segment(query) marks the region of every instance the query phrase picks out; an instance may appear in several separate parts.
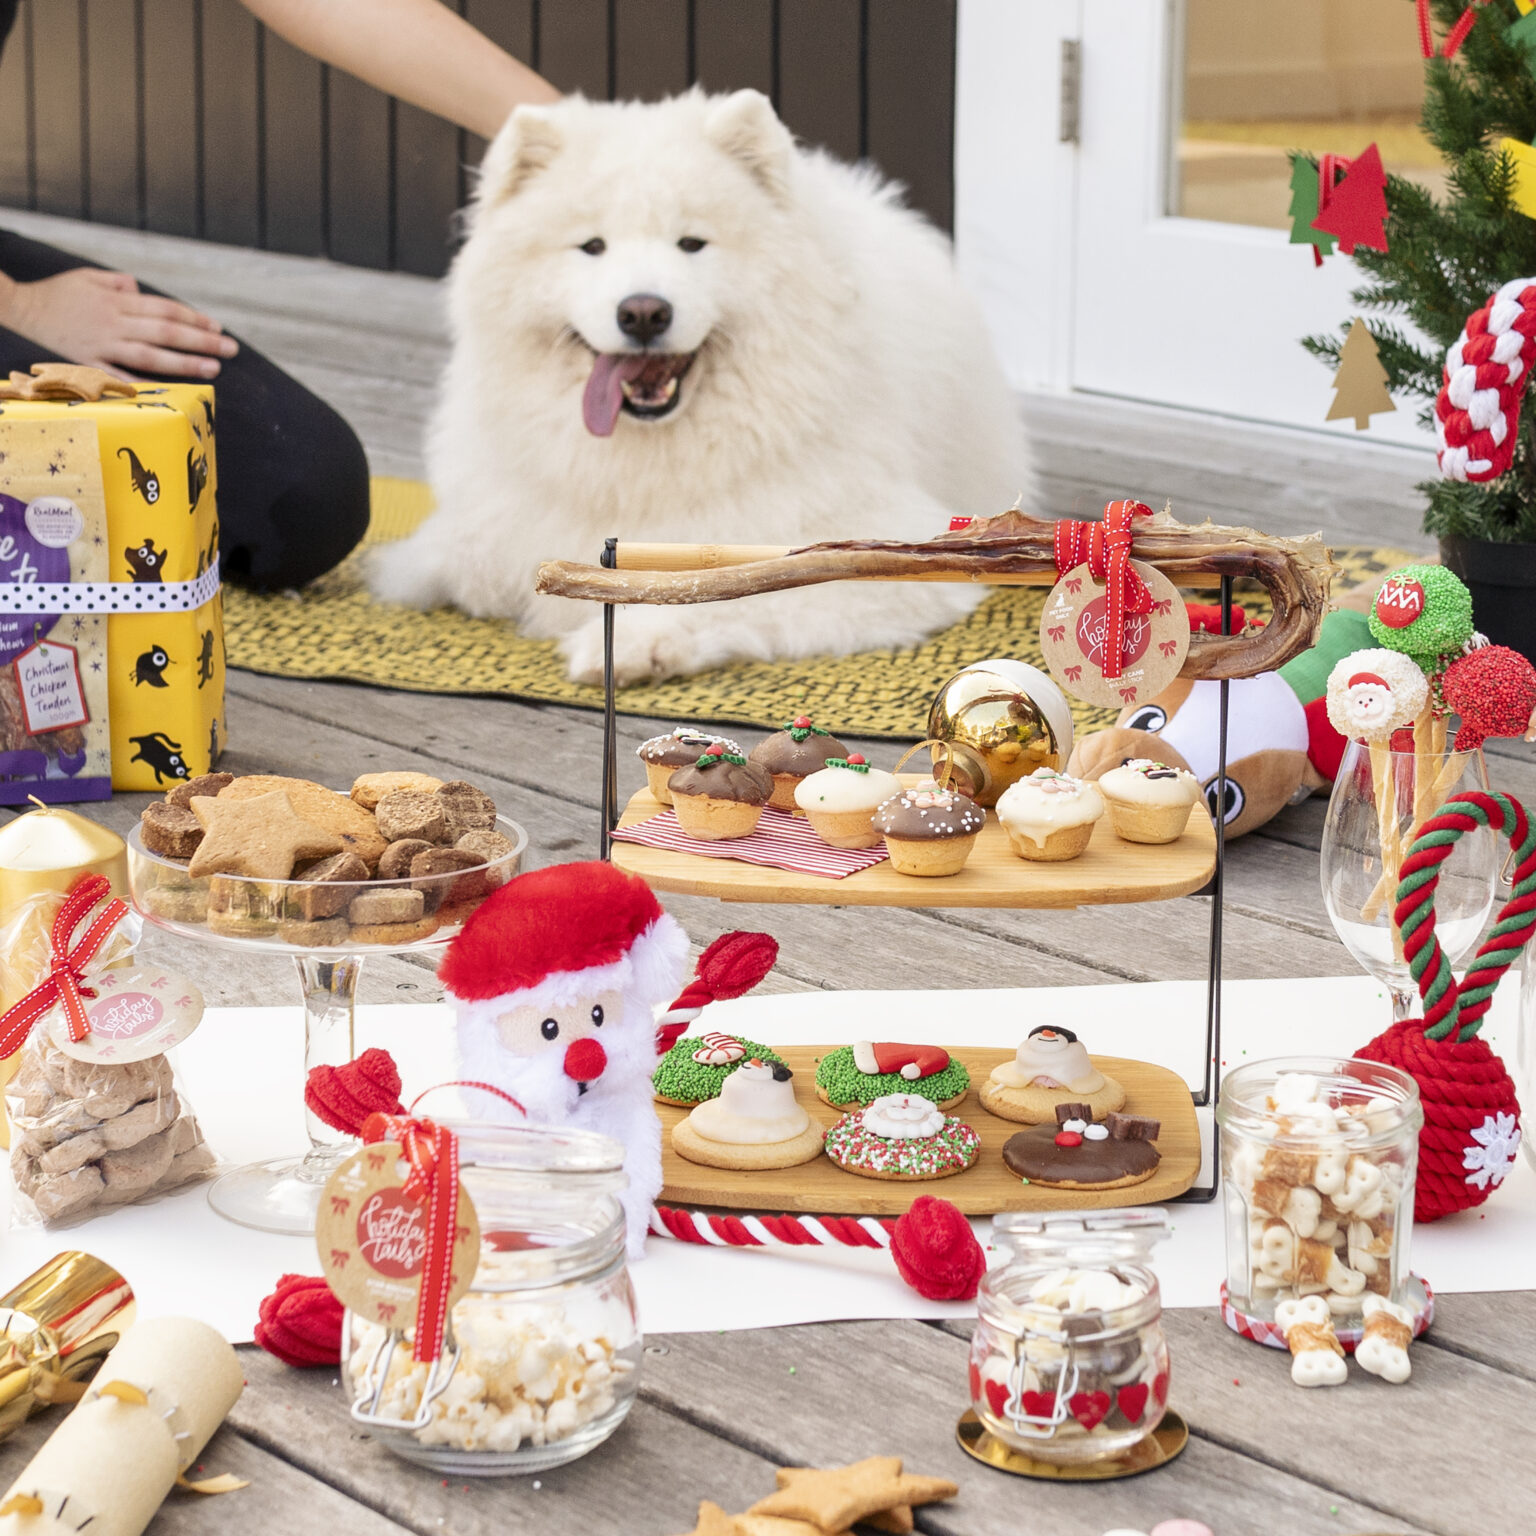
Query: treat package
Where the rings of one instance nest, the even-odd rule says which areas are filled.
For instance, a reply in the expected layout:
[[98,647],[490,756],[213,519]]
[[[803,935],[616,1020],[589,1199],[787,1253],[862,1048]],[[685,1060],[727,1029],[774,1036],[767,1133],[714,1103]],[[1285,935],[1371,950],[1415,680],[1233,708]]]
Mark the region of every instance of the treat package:
[[[139,922],[130,912],[115,925],[82,970],[79,987],[86,1032],[74,1040],[63,1001],[56,999],[36,1019],[16,1052],[16,1072],[5,1088],[5,1109],[11,1125],[10,1166],[15,1189],[11,1207],[11,1228],[66,1226],[110,1208],[175,1190],[208,1177],[217,1165],[166,1052],[194,1029],[203,1009],[201,995],[185,979],[136,958]],[[20,904],[0,927],[0,950],[25,1005],[28,992],[47,984],[52,953],[51,920],[65,898],[45,893]],[[74,944],[81,944],[86,922],[77,926]]]

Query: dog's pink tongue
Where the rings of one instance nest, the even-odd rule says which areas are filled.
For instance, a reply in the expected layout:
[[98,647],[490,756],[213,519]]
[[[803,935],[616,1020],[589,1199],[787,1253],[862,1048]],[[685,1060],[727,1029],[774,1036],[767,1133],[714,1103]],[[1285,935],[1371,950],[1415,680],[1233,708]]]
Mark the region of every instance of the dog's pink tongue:
[[590,433],[602,437],[612,435],[623,402],[622,384],[635,378],[645,367],[647,360],[643,354],[597,354],[583,394],[583,420]]

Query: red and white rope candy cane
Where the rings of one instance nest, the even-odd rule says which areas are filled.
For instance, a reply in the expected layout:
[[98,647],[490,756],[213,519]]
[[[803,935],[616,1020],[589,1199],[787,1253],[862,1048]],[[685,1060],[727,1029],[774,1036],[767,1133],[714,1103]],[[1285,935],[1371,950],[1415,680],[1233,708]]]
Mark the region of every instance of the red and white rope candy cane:
[[710,1002],[741,997],[765,977],[777,959],[778,943],[768,934],[738,931],[721,935],[699,955],[695,976],[657,1021],[655,1044],[657,1056],[664,1055]]
[[1137,501],[1123,500],[1106,504],[1102,522],[1095,523],[1058,520],[1054,527],[1054,550],[1058,579],[1086,561],[1095,580],[1106,583],[1106,635],[1101,676],[1111,680],[1122,676],[1126,614],[1148,614],[1153,604],[1150,589],[1129,563],[1133,539],[1132,518],[1153,515],[1151,508]]
[[1521,401],[1528,373],[1536,357],[1536,278],[1519,278],[1505,284],[1467,322],[1459,338],[1447,351],[1442,386],[1435,405],[1439,470],[1445,479],[1477,482],[1493,480],[1509,469],[1516,445]]
[[873,1249],[889,1249],[896,1222],[892,1219],[805,1215],[733,1215],[655,1205],[649,1229],[652,1234],[694,1244],[727,1247],[773,1247],[838,1246]]

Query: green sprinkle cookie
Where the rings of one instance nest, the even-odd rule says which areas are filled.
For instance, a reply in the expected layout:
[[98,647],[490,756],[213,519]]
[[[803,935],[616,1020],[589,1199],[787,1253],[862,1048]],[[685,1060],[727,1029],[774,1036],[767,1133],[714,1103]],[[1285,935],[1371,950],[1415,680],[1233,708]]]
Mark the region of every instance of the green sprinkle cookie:
[[864,1073],[855,1064],[853,1046],[832,1050],[819,1062],[816,1073],[817,1092],[822,1101],[836,1108],[865,1105],[888,1095],[918,1093],[944,1108],[953,1107],[964,1099],[970,1084],[969,1074],[964,1066],[952,1056],[948,1067],[914,1082],[898,1073]]
[[737,1037],[726,1037],[742,1048],[742,1054],[733,1060],[719,1064],[709,1064],[694,1060],[694,1053],[706,1048],[706,1042],[722,1038],[717,1035],[681,1037],[661,1059],[653,1074],[653,1090],[656,1098],[664,1102],[689,1106],[717,1097],[724,1081],[743,1062],[755,1058],[770,1064],[781,1064],[781,1058],[766,1046]]

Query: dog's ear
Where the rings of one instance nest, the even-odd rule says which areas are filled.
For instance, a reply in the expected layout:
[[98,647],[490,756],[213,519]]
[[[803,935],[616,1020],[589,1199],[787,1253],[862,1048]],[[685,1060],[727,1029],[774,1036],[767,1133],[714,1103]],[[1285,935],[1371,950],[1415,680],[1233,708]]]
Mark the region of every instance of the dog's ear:
[[769,99],[758,90],[742,89],[710,103],[705,122],[706,136],[722,151],[743,163],[773,197],[782,197],[787,190],[794,149],[793,137],[776,115]]
[[517,108],[489,146],[482,162],[478,187],[478,202],[485,207],[496,206],[514,195],[525,183],[548,167],[563,146],[564,138],[560,125],[549,109],[525,104]]

